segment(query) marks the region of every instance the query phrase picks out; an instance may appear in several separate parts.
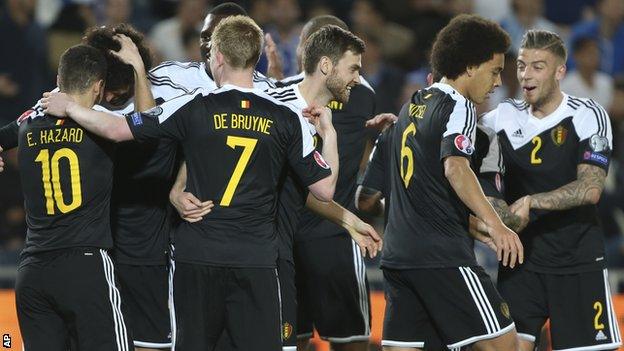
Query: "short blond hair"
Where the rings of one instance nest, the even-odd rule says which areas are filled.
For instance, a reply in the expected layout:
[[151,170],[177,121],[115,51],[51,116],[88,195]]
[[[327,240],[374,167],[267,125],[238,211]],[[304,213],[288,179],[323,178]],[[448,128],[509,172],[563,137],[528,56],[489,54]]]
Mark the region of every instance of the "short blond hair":
[[255,67],[261,54],[263,46],[263,31],[252,19],[246,16],[239,15],[228,17],[222,20],[216,27],[212,35],[211,42],[224,56],[227,63],[234,68],[243,69],[251,67]]

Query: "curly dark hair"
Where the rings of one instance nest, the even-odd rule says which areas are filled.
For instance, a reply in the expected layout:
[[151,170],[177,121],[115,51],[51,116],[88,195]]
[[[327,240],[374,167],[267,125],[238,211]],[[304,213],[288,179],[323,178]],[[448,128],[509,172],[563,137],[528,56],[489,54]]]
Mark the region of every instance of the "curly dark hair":
[[111,50],[118,51],[122,46],[113,38],[115,34],[123,34],[127,36],[134,42],[138,49],[147,72],[152,66],[152,58],[151,53],[145,41],[144,35],[129,24],[122,23],[114,26],[102,26],[89,28],[82,39],[83,43],[95,47],[104,53],[108,64],[108,68],[106,80],[106,90],[109,91],[123,90],[134,87],[134,74],[131,66],[123,63],[108,51]]
[[492,59],[495,54],[503,54],[508,51],[511,41],[510,36],[496,23],[475,15],[459,15],[451,20],[438,34],[432,48],[430,60],[431,66],[434,71],[449,79],[455,79],[465,72],[468,67],[477,66]]

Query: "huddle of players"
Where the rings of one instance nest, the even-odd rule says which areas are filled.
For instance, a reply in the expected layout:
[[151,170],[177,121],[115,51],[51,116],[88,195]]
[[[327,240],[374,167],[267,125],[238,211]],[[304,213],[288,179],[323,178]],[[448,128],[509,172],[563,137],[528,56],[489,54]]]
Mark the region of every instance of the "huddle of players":
[[[608,114],[593,100],[570,96],[560,91],[559,82],[565,75],[566,49],[558,34],[532,29],[525,34],[517,60],[517,76],[523,91],[523,100],[507,100],[478,120],[472,103],[482,103],[490,91],[499,86],[504,54],[509,46],[509,37],[497,24],[472,16],[457,16],[439,33],[432,50],[431,61],[436,83],[415,93],[402,110],[395,124],[380,135],[358,195],[359,208],[382,213],[383,199],[389,204],[381,265],[385,280],[386,306],[382,344],[385,350],[442,349],[511,350],[533,350],[539,342],[542,327],[549,318],[553,350],[613,350],[621,346],[621,338],[612,303],[605,265],[603,236],[596,214],[596,205],[603,189],[612,147],[612,136]],[[497,252],[500,264],[497,290],[476,262],[470,236],[482,241]],[[519,237],[501,223],[501,218]]]
[[[388,225],[382,261],[388,301],[384,329],[384,348],[393,350],[427,348],[517,349],[512,311],[523,349],[531,349],[546,318],[550,317],[555,349],[612,349],[621,344],[602,261],[602,238],[593,213],[604,183],[611,145],[610,125],[604,110],[592,101],[560,94],[556,82],[564,73],[565,51],[556,34],[529,31],[519,57],[519,75],[527,103],[507,101],[483,119],[495,133],[478,136],[473,102],[480,103],[500,82],[502,55],[510,45],[507,35],[495,24],[472,16],[459,16],[440,33],[433,50],[432,64],[442,81],[416,93],[384,137],[386,151],[378,145],[373,160],[383,153],[381,172],[390,168],[390,184],[378,183],[389,201]],[[109,144],[77,127],[116,141],[135,139],[156,149],[175,142],[181,143],[188,166],[188,191],[198,199],[220,199],[220,205],[195,203],[200,212],[212,211],[209,221],[181,224],[175,235],[176,261],[173,273],[173,308],[181,307],[171,325],[177,349],[277,349],[286,333],[271,327],[280,323],[279,295],[274,268],[278,250],[270,245],[275,199],[279,170],[257,175],[250,181],[243,176],[248,159],[279,169],[288,158],[292,170],[315,197],[330,200],[335,184],[322,157],[312,148],[308,122],[302,119],[299,110],[257,91],[225,84],[238,82],[250,89],[255,56],[233,55],[222,42],[239,39],[234,31],[212,39],[210,69],[220,89],[181,96],[147,112],[130,114],[123,119],[89,109],[103,93],[103,72],[91,69],[102,64],[101,55],[83,46],[70,49],[61,62],[59,87],[75,101],[62,94],[43,99],[47,111],[73,119],[53,119],[38,109],[22,116],[15,124],[0,131],[0,145],[7,148],[7,137],[19,130],[20,166],[42,181],[25,190],[29,221],[28,241],[18,279],[18,311],[28,350],[52,339],[62,349],[70,342],[87,342],[74,334],[92,334],[88,322],[81,324],[67,308],[83,310],[84,306],[65,302],[101,286],[109,295],[94,299],[111,311],[105,323],[87,313],[91,320],[111,327],[95,334],[115,336],[77,347],[91,349],[130,349],[111,261],[104,250],[112,246],[106,222],[112,155]],[[470,234],[497,250],[502,263],[499,286],[509,304],[504,302],[474,258]],[[220,133],[215,116],[228,116],[233,106],[251,116],[272,116],[274,135],[266,129],[240,128],[237,136]],[[523,263],[523,247],[515,234],[505,227],[485,199],[469,163],[474,153],[487,195],[515,203],[509,209],[498,200],[497,210],[522,236],[528,263],[511,270],[516,261]],[[332,133],[326,110],[312,107],[306,111],[321,136]],[[78,266],[95,282],[73,281],[71,296],[57,282]],[[305,102],[299,87],[272,91],[273,96]],[[481,137],[500,137],[504,158],[497,157],[496,143],[484,143],[490,150],[483,152]],[[222,28],[247,25],[260,41],[252,21],[239,19],[224,21]],[[192,90],[167,78],[151,81],[173,90]],[[77,55],[92,56],[90,70],[75,70]],[[242,306],[249,301],[265,300],[255,315]],[[64,216],[49,218],[56,213],[85,212],[86,221]],[[86,168],[99,170],[87,183],[80,183],[80,175]],[[207,74],[201,65],[171,65],[180,69]],[[127,166],[136,167],[133,188],[143,183],[136,160]],[[223,145],[244,150],[229,161]],[[135,342],[136,347],[165,347],[165,343]],[[63,64],[77,74],[63,82]],[[275,136],[281,145],[274,149],[262,149]],[[53,338],[44,340],[39,332],[43,325]],[[589,305],[588,309],[570,311],[570,305]],[[138,271],[127,274],[132,279],[146,273]],[[47,294],[54,296],[56,305],[50,307]],[[542,78],[545,71],[554,72],[550,80]],[[82,204],[105,204],[91,210]],[[100,163],[92,165],[82,159],[94,158]],[[249,58],[233,65],[233,57]],[[71,189],[72,197],[63,196],[63,189]],[[151,292],[138,288],[135,296]],[[71,86],[80,78],[88,83]],[[553,215],[543,210],[561,210]],[[542,210],[530,215],[529,208]],[[120,196],[131,203],[132,196]],[[258,144],[258,154],[250,156]]]
[[[171,326],[175,349],[277,349],[294,331],[296,311],[291,309],[292,324],[285,324],[282,334],[276,267],[277,252],[273,223],[278,185],[285,173],[281,171],[286,159],[297,178],[297,191],[306,191],[323,201],[331,200],[337,179],[326,163],[337,167],[336,139],[329,110],[312,106],[308,109],[314,126],[302,119],[300,111],[250,86],[270,83],[253,72],[262,46],[262,33],[251,19],[231,16],[241,8],[231,5],[214,9],[207,17],[201,43],[211,67],[200,64],[164,63],[152,72],[178,68],[185,73],[162,76],[144,73],[150,62],[142,54],[141,36],[125,26],[95,29],[100,34],[85,38],[87,45],[72,47],[63,55],[59,69],[59,94],[50,94],[15,122],[0,130],[0,145],[5,148],[19,147],[29,229],[16,286],[18,314],[26,349],[129,349],[134,345],[141,348],[169,348],[166,268],[168,219],[163,191],[167,191],[174,175],[176,145],[181,145],[189,173],[187,189],[200,198],[222,199],[214,209],[211,200],[196,205],[211,212],[209,221],[181,223],[174,234],[175,260],[170,271],[173,320]],[[318,58],[321,78],[308,79],[308,86],[318,85],[316,96],[323,107],[332,97],[345,104],[352,86],[357,83],[363,42],[340,28],[327,28],[334,35],[324,39],[326,51],[336,36],[348,39],[341,52]],[[337,247],[336,254],[350,256],[351,270],[337,278],[354,277],[346,301],[359,315],[336,330],[359,329],[353,334],[328,334],[339,343],[360,342],[369,336],[368,298],[364,267],[356,245],[349,240],[346,250]],[[343,226],[341,238],[346,230],[364,250],[374,255],[380,243],[373,229],[336,203],[316,202],[315,211]],[[107,59],[110,67],[123,67],[125,71],[109,78],[130,77],[127,86],[104,86]],[[353,50],[350,65],[337,69],[352,77],[332,91],[331,78],[343,79],[335,73],[345,51]],[[335,162],[327,161],[314,149],[310,127],[323,138],[323,153],[333,153]],[[71,281],[80,287],[67,291],[60,279],[76,275],[76,267],[92,279]],[[123,114],[138,111],[123,118],[91,109],[103,96],[106,108]],[[236,135],[218,134],[234,128],[234,110],[255,120],[239,122]],[[315,314],[308,317],[309,328],[335,322],[334,318],[316,321]],[[205,108],[219,110],[220,119],[206,120]],[[115,268],[106,252],[113,245],[111,230],[114,234]],[[139,140],[115,145],[99,137],[116,141]],[[229,150],[241,148],[243,153],[225,156]],[[214,165],[225,164],[223,172],[215,174]],[[364,113],[356,123],[364,130]],[[50,280],[39,280],[51,269]],[[59,119],[52,115],[69,115],[72,119]],[[95,166],[82,158],[98,160]],[[258,313],[247,311],[254,303]],[[361,158],[363,145],[355,151]],[[164,100],[168,102],[146,111]],[[222,87],[215,91],[210,83]],[[339,266],[345,257],[337,257]],[[334,288],[342,292],[344,284]],[[97,175],[85,177],[87,171]],[[355,191],[354,182],[347,187]],[[262,171],[253,170],[263,164]]]

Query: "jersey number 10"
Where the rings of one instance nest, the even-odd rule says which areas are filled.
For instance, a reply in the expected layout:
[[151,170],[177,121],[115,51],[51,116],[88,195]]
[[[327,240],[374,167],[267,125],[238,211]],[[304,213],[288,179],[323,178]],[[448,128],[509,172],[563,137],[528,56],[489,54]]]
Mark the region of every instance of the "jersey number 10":
[[[42,178],[46,208],[47,215],[55,215],[55,207],[59,209],[61,213],[67,213],[79,207],[82,203],[80,174],[79,161],[77,155],[73,150],[67,148],[63,148],[53,153],[50,160],[50,152],[47,148],[40,151],[34,162],[41,162],[42,172]],[[70,171],[70,178],[72,201],[68,204],[65,203],[60,181],[60,160],[64,158],[68,160]]]

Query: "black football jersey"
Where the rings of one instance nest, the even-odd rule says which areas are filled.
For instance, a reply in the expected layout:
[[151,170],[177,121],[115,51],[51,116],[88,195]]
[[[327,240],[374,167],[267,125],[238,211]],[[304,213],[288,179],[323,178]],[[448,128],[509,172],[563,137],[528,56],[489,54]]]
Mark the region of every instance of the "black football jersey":
[[203,201],[210,199],[216,202],[212,212],[201,221],[196,223],[183,222],[175,233],[176,261],[222,266],[245,267],[275,267],[277,255],[275,226],[274,222],[278,185],[285,175],[285,164],[289,164],[305,187],[329,175],[330,171],[318,153],[314,151],[313,142],[306,122],[298,111],[287,105],[256,89],[248,89],[227,85],[210,93],[181,96],[143,113],[135,113],[125,117],[136,140],[142,142],[153,139],[168,139],[177,141],[181,145],[187,165],[187,190]]
[[[496,131],[500,139],[506,171],[505,178],[506,189],[505,198],[509,204],[526,195],[552,191],[577,179],[577,168],[579,164],[590,164],[608,170],[612,146],[612,133],[608,115],[600,105],[591,100],[565,95],[559,107],[550,115],[540,119],[533,116],[528,105],[524,101],[507,100],[483,117],[484,124]],[[561,211],[532,211],[533,218],[527,227],[520,235],[525,251],[525,268],[540,272],[576,272],[601,268],[604,264],[604,241],[594,204]]]
[[472,157],[474,150],[473,142],[476,129],[476,114],[473,104],[447,84],[436,83],[428,88],[416,92],[408,103],[403,106],[390,138],[390,186],[392,195],[389,202],[389,212],[382,254],[382,266],[397,269],[468,266],[476,264],[472,240],[468,233],[469,210],[457,196],[444,174],[444,158],[451,156]]
[[[276,220],[278,235],[278,239],[279,255],[281,259],[293,261],[293,246],[294,234],[301,218],[302,212],[305,207],[306,202],[309,191],[307,187],[302,183],[293,170],[289,167],[278,197]],[[265,90],[267,94],[280,101],[292,105],[296,110],[301,111],[308,106],[300,92],[298,83],[277,88]],[[309,131],[315,140],[319,139],[314,126],[308,122]],[[318,153],[322,151],[317,148]]]
[[19,167],[25,202],[27,229],[26,243],[22,254],[24,258],[36,253],[65,248],[82,246],[97,247],[107,249],[112,247],[112,239],[109,208],[112,185],[114,150],[113,144],[89,133],[70,119],[59,119],[44,114],[40,111],[33,111],[19,118],[18,147]]
[[[334,201],[351,211],[355,213],[355,194],[357,187],[357,178],[367,141],[374,138],[374,132],[365,127],[365,122],[375,115],[375,92],[364,78],[360,77],[361,83],[352,88],[349,100],[346,104],[336,101],[332,101],[327,105],[332,111],[333,117],[332,121],[337,133],[338,148],[340,168],[334,197]],[[304,241],[339,235],[345,235],[345,229],[323,218],[304,208],[295,236],[295,241]],[[316,135],[315,140],[317,150],[322,150],[322,139]],[[291,84],[299,81],[297,77],[303,77],[299,75],[292,78],[287,78],[286,82]]]

